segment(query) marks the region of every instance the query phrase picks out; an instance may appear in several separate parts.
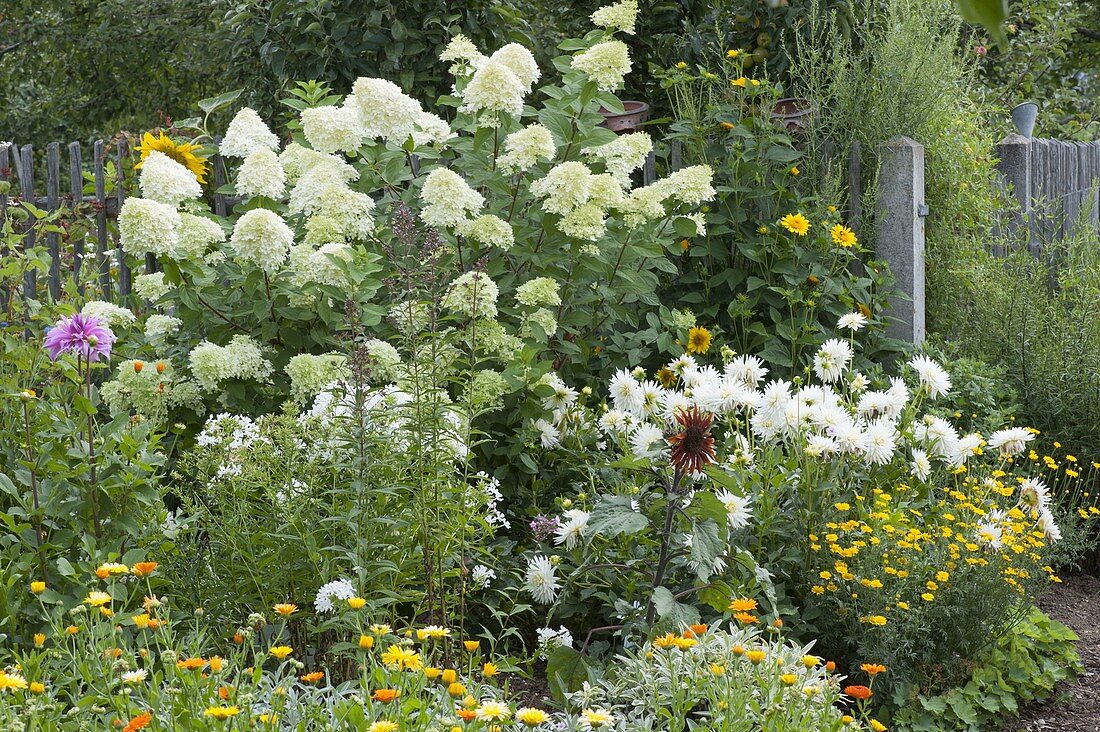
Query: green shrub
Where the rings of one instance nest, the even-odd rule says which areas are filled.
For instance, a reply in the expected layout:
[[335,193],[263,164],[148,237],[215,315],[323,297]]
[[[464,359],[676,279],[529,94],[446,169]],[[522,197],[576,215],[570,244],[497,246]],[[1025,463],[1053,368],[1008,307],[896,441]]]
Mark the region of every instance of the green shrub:
[[1029,614],[984,654],[965,684],[935,696],[925,696],[917,685],[898,687],[892,701],[901,708],[893,717],[893,728],[901,732],[980,732],[991,729],[1006,715],[1017,716],[1020,704],[1049,698],[1058,683],[1084,673],[1084,668],[1075,646],[1076,634],[1061,623],[1052,619],[1036,608],[1032,608]]

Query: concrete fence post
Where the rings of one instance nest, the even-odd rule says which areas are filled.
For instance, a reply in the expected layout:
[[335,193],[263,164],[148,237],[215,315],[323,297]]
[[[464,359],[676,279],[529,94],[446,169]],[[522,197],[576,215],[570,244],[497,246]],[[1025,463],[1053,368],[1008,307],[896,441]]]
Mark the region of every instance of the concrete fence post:
[[925,338],[925,218],[929,214],[925,199],[925,151],[923,146],[907,137],[901,136],[884,143],[879,150],[880,169],[878,181],[876,245],[877,255],[888,263],[900,293],[889,302],[887,335],[920,346]]
[[[1017,203],[1018,208],[1006,222],[998,233],[1010,236],[1019,236],[1024,232],[1024,243],[1031,247],[1030,224],[1034,194],[1032,182],[1032,147],[1030,139],[1015,133],[1011,133],[995,146],[995,153],[998,159],[997,168]],[[1006,251],[997,251],[996,254],[1003,256]]]

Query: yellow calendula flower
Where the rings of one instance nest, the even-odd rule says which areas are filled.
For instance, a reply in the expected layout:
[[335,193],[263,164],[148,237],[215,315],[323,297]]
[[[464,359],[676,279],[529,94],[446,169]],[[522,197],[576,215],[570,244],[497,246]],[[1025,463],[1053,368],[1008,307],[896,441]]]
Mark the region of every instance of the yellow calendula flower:
[[686,350],[690,353],[704,354],[709,350],[712,339],[712,334],[706,328],[699,326],[695,326],[689,329]]
[[281,661],[291,654],[293,650],[290,646],[283,645],[272,647],[269,652],[272,656]]
[[886,617],[879,615],[871,615],[863,621],[872,625],[881,627],[886,625],[888,621]]
[[482,675],[487,678],[491,678],[497,676],[499,673],[499,669],[496,665],[491,662],[485,662],[482,668]]
[[784,674],[779,677],[781,682],[786,686],[793,686],[797,681],[798,677],[794,674],[788,673],[789,674]]
[[139,169],[147,157],[154,151],[161,152],[182,165],[195,175],[197,181],[201,184],[205,183],[207,160],[195,153],[201,146],[188,143],[177,143],[166,134],[161,132],[155,137],[152,132],[147,132],[143,135],[141,143],[136,149],[141,155],[141,161],[134,166]]
[[358,642],[360,649],[367,650],[373,648],[376,639],[372,636],[366,635],[361,635]]
[[111,602],[113,598],[109,593],[98,591],[91,591],[84,600],[84,603],[94,607],[101,607]]
[[46,587],[46,583],[42,581],[35,581],[30,583],[30,588],[32,593],[36,594],[40,594],[45,591]]
[[396,732],[401,727],[395,722],[384,720],[379,720],[374,722],[367,728],[367,732]]
[[729,49],[726,54],[727,58],[734,59],[738,57],[741,53],[740,49]]
[[388,648],[383,654],[381,658],[383,664],[392,669],[401,670],[418,670],[422,667],[422,662],[418,653],[412,650],[393,645]]
[[748,81],[744,76],[731,80],[731,85],[735,87],[745,88]]
[[219,720],[225,720],[240,714],[240,709],[236,706],[212,706],[205,709],[204,715]]
[[590,728],[599,728],[609,726],[614,722],[614,718],[612,714],[603,709],[584,709],[581,714],[581,721]]
[[366,602],[365,598],[357,597],[352,597],[347,600],[348,606],[353,610],[360,610],[365,606]]
[[549,721],[550,717],[548,713],[542,710],[528,707],[524,707],[517,710],[515,717],[516,721],[528,727],[535,727],[544,724]]
[[298,611],[298,606],[292,603],[279,603],[273,606],[273,610],[279,615],[285,617],[289,617]]
[[807,235],[811,225],[808,219],[800,213],[786,214],[781,218],[779,223],[789,232],[801,236]]
[[761,650],[750,650],[745,653],[745,655],[751,663],[755,665],[760,663],[766,658],[766,652]]

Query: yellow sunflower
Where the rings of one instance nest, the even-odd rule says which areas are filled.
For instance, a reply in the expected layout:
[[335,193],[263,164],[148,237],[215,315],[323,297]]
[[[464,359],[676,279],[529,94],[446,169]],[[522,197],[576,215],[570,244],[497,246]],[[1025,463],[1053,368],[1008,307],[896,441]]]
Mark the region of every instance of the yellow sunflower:
[[704,354],[709,350],[712,338],[712,334],[705,328],[700,326],[689,328],[686,350],[690,353]]
[[177,143],[163,132],[158,132],[158,136],[154,136],[152,132],[146,132],[142,138],[142,143],[136,148],[141,154],[141,160],[134,168],[139,168],[152,151],[159,151],[184,166],[193,173],[200,184],[205,184],[205,179],[207,160],[194,153],[200,146],[184,142]]

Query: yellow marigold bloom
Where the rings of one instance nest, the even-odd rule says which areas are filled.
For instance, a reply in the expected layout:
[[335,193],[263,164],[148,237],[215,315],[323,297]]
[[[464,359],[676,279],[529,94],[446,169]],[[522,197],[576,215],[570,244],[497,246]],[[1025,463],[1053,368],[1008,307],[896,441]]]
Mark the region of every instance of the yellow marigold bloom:
[[935,576],[937,581],[942,582],[946,582],[949,578],[949,574],[944,571],[938,571]]
[[499,670],[497,666],[491,662],[485,662],[482,668],[482,673],[484,677],[489,678],[495,677],[499,674]]
[[273,606],[273,610],[279,615],[285,617],[289,617],[298,611],[298,606],[292,603],[279,603]]
[[854,232],[849,228],[838,223],[831,228],[830,232],[833,242],[839,246],[845,248],[850,248],[854,246],[858,240]]
[[888,728],[876,719],[872,718],[870,722],[871,729],[875,732],[884,732]]
[[66,627],[65,631],[69,636],[76,635],[79,631],[79,626],[71,625]]
[[299,676],[299,680],[305,683],[315,683],[320,681],[324,678],[325,672],[321,671],[315,671]]
[[448,684],[448,693],[451,697],[455,698],[463,696],[466,692],[466,688],[463,684],[456,682]]
[[29,691],[34,694],[41,694],[45,692],[45,686],[40,682],[31,682],[29,685]]
[[441,669],[434,667],[424,667],[423,672],[426,678],[430,680],[434,680],[439,677],[441,673]]
[[478,650],[480,646],[480,641],[476,640],[467,640],[462,643],[467,651],[472,653]]
[[349,606],[352,610],[359,610],[365,606],[366,602],[365,598],[358,597],[348,598],[347,602]]
[[766,652],[761,650],[749,650],[745,654],[749,661],[755,665],[760,663],[766,658]]
[[726,671],[725,666],[716,663],[712,663],[709,665],[709,669],[712,675],[719,676],[724,675]]
[[207,161],[195,153],[201,146],[188,143],[177,143],[162,131],[155,138],[152,132],[146,132],[142,138],[142,142],[136,149],[141,155],[141,161],[134,166],[139,169],[147,157],[154,151],[162,152],[170,158],[181,164],[194,174],[199,184],[204,184]]
[[581,714],[582,722],[586,724],[589,728],[598,728],[611,725],[614,721],[613,716],[605,710],[601,709],[584,709]]
[[31,592],[35,594],[40,594],[45,591],[46,587],[46,583],[43,581],[32,581],[30,585]]
[[94,607],[100,607],[112,602],[112,596],[108,593],[100,591],[91,591],[84,600],[84,603]]
[[747,612],[755,610],[758,608],[758,602],[754,599],[740,598],[732,601],[728,607],[728,610],[736,612]]
[[873,615],[865,619],[865,622],[875,626],[879,626],[880,627],[886,625],[888,621],[886,617],[879,615]]
[[932,593],[926,592],[921,594],[921,598],[926,602],[930,602],[934,601],[935,597]]
[[863,663],[860,667],[864,672],[873,677],[880,673],[884,672],[887,670],[885,666],[880,664]]
[[178,660],[176,664],[178,669],[187,670],[195,670],[200,669],[206,665],[206,660],[200,657],[189,657],[189,658]]
[[751,625],[757,623],[759,620],[758,616],[746,612],[736,613],[734,617],[741,623],[745,625]]
[[360,649],[367,650],[371,649],[374,645],[375,639],[373,636],[361,635],[358,642]]
[[789,169],[789,173],[793,176],[797,176],[800,175],[800,170],[797,166],[793,166]]
[[240,709],[236,706],[212,706],[205,709],[204,715],[219,720],[225,720],[240,714]]
[[391,627],[387,624],[372,624],[369,628],[370,632],[375,635],[383,635],[390,634],[392,631]]
[[209,663],[211,671],[215,673],[221,672],[223,668],[224,660],[220,656],[214,655],[209,658]]
[[290,655],[293,651],[291,647],[284,645],[275,646],[270,649],[269,654],[281,661]]
[[748,80],[743,76],[736,79],[731,80],[731,85],[735,87],[745,88]]
[[820,585],[813,585],[811,588],[811,592],[815,595],[823,595],[825,592],[825,588]]
[[789,232],[801,236],[805,236],[808,232],[811,225],[808,219],[800,213],[795,213],[786,215],[780,219],[780,224]]
[[157,562],[148,561],[144,562],[139,562],[133,565],[132,571],[135,576],[142,577],[146,577],[152,574],[158,566]]
[[801,661],[804,666],[808,668],[812,668],[821,663],[821,659],[815,656],[811,655],[806,655],[802,657]]
[[392,669],[413,671],[418,670],[422,667],[422,661],[418,653],[410,649],[403,648],[392,644],[383,654],[381,658],[383,664]]
[[550,718],[549,714],[542,710],[528,707],[525,707],[517,710],[515,717],[516,721],[528,727],[535,727],[546,723]]
[[899,609],[906,610],[910,609],[909,608],[909,604],[903,601],[898,601],[896,605]]
[[738,49],[729,49],[726,54],[727,58],[733,59],[738,57],[742,52]]
[[674,647],[676,645],[677,635],[670,633],[658,637],[653,640],[653,645],[659,648],[666,649]]
[[689,66],[686,62],[682,61],[678,61],[673,67],[679,70],[683,70],[685,69]]
[[789,674],[784,674],[779,677],[781,682],[786,686],[793,686],[797,681],[797,676],[792,673],[787,673]]
[[686,349],[689,353],[705,354],[709,350],[712,339],[712,334],[706,328],[699,326],[694,326],[688,330],[688,339]]
[[455,669],[447,669],[442,672],[441,679],[443,683],[448,684],[454,683],[457,679],[457,673]]
[[399,729],[399,725],[395,722],[383,720],[373,722],[367,729],[367,732],[397,732]]
[[686,650],[696,645],[697,641],[693,638],[686,638],[678,635],[673,642],[676,648],[680,650]]
[[46,639],[45,635],[41,633],[37,633],[33,635],[33,640],[35,647],[41,648],[44,644]]

